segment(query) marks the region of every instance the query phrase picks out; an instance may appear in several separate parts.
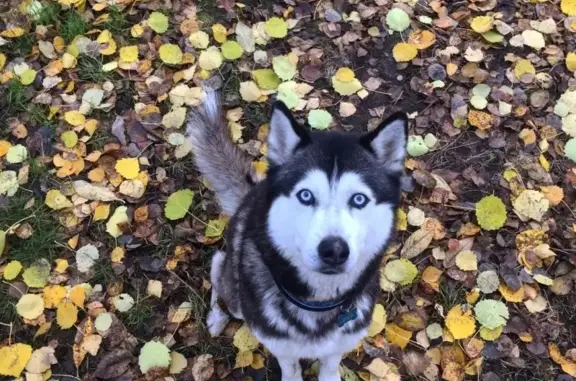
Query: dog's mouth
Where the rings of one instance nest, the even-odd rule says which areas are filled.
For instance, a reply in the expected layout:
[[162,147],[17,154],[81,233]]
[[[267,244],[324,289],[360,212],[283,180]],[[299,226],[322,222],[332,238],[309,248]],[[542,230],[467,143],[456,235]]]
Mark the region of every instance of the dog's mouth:
[[336,275],[341,274],[345,271],[344,266],[323,266],[318,269],[318,273],[319,272],[325,275]]

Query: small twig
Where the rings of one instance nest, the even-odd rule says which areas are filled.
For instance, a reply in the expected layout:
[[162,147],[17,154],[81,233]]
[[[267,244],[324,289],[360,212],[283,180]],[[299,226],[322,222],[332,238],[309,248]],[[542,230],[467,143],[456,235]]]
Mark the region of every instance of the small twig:
[[74,379],[79,381],[83,381],[80,378],[75,376],[63,374],[52,374],[52,377],[65,377]]
[[195,294],[198,298],[203,299],[201,295],[199,295],[197,291],[189,284],[172,270],[169,270],[169,272],[175,276],[177,278]]

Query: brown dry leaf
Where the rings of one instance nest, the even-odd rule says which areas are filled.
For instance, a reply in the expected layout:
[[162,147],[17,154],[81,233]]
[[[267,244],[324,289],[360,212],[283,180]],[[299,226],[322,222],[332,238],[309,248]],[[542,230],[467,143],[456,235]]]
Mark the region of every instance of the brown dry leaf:
[[405,257],[409,259],[417,256],[425,250],[430,244],[434,236],[434,232],[423,228],[417,230],[413,233],[409,237],[404,244],[401,251],[401,256]]
[[481,130],[486,130],[493,126],[493,119],[492,115],[486,112],[474,110],[471,110],[468,115],[468,120],[471,125]]
[[440,279],[443,272],[435,267],[433,266],[429,266],[423,271],[422,276],[422,281],[423,281],[429,285],[433,289],[438,292],[440,287]]

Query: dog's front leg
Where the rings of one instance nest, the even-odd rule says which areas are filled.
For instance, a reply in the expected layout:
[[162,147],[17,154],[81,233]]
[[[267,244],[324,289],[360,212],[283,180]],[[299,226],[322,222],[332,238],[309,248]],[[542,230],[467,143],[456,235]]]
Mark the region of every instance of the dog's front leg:
[[339,365],[342,358],[342,354],[336,354],[328,356],[319,359],[320,365],[318,381],[340,381],[341,379],[339,371]]
[[290,357],[277,357],[282,373],[282,381],[303,381],[302,374],[302,370],[298,358]]

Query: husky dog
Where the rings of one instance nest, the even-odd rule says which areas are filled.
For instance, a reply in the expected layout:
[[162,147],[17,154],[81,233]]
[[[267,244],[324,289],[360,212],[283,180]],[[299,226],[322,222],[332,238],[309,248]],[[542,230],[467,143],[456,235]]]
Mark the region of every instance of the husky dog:
[[228,315],[217,301],[223,301],[232,317],[245,320],[253,333],[277,358],[281,368],[283,381],[302,381],[299,359],[320,359],[319,381],[340,381],[339,364],[344,353],[353,350],[367,331],[379,289],[379,269],[382,256],[392,234],[401,191],[400,184],[406,152],[407,116],[398,112],[385,120],[379,127],[364,135],[309,131],[297,123],[286,106],[279,101],[274,104],[271,116],[267,156],[269,167],[266,179],[259,179],[253,169],[251,160],[232,143],[216,92],[208,91],[203,105],[192,111],[188,124],[188,133],[199,169],[211,184],[224,212],[232,216],[227,233],[227,253],[217,251],[212,259],[211,280],[213,285],[210,311],[207,322],[211,335],[218,336],[229,321]]

